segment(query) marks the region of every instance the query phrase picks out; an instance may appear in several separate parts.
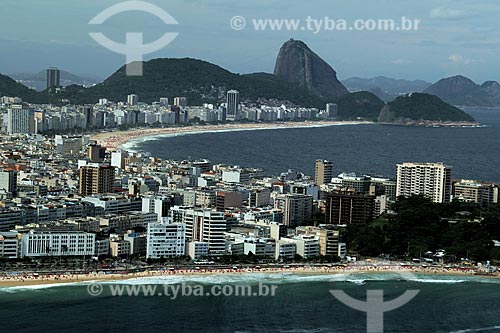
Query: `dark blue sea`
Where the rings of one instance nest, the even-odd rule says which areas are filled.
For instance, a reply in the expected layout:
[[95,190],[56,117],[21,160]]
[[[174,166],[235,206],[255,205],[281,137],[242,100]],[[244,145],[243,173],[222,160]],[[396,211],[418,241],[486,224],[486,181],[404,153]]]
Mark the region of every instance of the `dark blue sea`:
[[[86,284],[54,287],[6,288],[0,291],[0,323],[4,332],[38,332],[42,331],[111,332],[331,332],[341,333],[366,332],[366,314],[347,307],[332,296],[330,290],[342,290],[352,297],[361,300],[366,300],[368,290],[384,290],[386,301],[396,298],[406,290],[419,290],[417,296],[405,305],[384,315],[384,332],[403,333],[500,332],[500,280],[477,277],[459,277],[421,275],[407,280],[390,274],[301,276],[276,274],[272,275],[257,274],[244,276],[173,277],[162,279],[128,281],[127,284],[167,283],[172,284],[184,282],[190,285],[239,284],[275,283],[278,287],[275,297],[237,297],[231,296],[181,297],[174,300],[164,297],[115,297],[105,292],[98,297],[88,295]],[[208,133],[159,138],[138,143],[135,148],[168,159],[208,158],[214,162],[264,168],[270,174],[277,174],[291,168],[312,174],[315,160],[319,158],[334,160],[336,172],[351,171],[394,177],[396,163],[407,161],[442,161],[453,166],[454,178],[466,178],[500,182],[500,110],[467,110],[486,127],[476,128],[428,128],[370,125],[338,126],[315,128]]]
[[0,316],[1,332],[332,332],[343,333],[366,332],[366,314],[352,309],[338,301],[330,294],[330,290],[342,290],[351,297],[362,301],[366,300],[367,290],[384,290],[384,302],[397,298],[407,290],[417,290],[418,294],[410,302],[384,315],[384,332],[402,333],[457,332],[500,332],[500,280],[477,277],[462,277],[417,275],[409,279],[402,279],[395,274],[329,275],[312,276],[281,274],[257,274],[242,276],[221,276],[146,278],[127,281],[127,285],[162,284],[175,284],[183,282],[194,287],[201,285],[208,289],[215,284],[229,285],[248,284],[256,287],[259,282],[277,286],[275,296],[257,297],[215,296],[185,296],[174,299],[158,296],[112,296],[107,290],[109,284],[104,285],[104,292],[99,296],[91,296],[87,291],[87,283],[67,286],[16,288],[0,288]]
[[500,182],[500,110],[482,109],[467,109],[467,111],[486,127],[474,128],[434,128],[379,125],[352,125],[309,128],[208,133],[153,138],[136,142],[134,149],[145,151],[161,158],[178,160],[206,158],[217,163],[263,168],[270,175],[277,175],[289,169],[294,169],[312,175],[314,171],[314,163],[316,159],[327,159],[334,162],[334,173],[348,172],[395,177],[396,164],[405,161],[428,162],[443,162],[453,167],[453,178],[460,178]]

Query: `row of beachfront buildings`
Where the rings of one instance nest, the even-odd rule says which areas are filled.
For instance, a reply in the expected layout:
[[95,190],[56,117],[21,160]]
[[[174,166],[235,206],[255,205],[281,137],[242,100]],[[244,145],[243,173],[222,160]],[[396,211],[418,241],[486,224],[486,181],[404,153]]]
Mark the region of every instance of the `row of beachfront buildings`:
[[226,103],[220,105],[206,104],[195,106],[188,106],[186,97],[177,97],[172,100],[165,98],[151,104],[139,103],[138,95],[129,95],[126,102],[113,103],[104,98],[94,105],[68,105],[60,107],[51,105],[39,105],[24,103],[19,98],[5,97],[0,98],[0,105],[1,129],[3,133],[14,134],[56,133],[74,131],[84,131],[102,129],[110,129],[124,127],[171,126],[191,123],[217,123],[231,121],[271,122],[276,121],[311,120],[329,120],[336,119],[338,114],[336,104],[330,103],[326,105],[325,110],[282,105],[278,106],[268,105],[245,105],[240,103],[239,92],[231,89],[227,95]]
[[279,260],[293,259],[297,256],[308,259],[320,256],[345,256],[347,246],[342,241],[340,232],[345,225],[366,224],[388,211],[398,196],[421,194],[441,204],[456,199],[485,205],[498,203],[498,184],[464,180],[452,181],[451,168],[441,163],[402,163],[397,165],[396,179],[342,173],[334,175],[334,163],[324,160],[311,161],[316,165],[313,177],[291,169],[276,176],[266,176],[261,170],[228,165],[212,164],[209,160],[187,161],[160,160],[148,154],[106,149],[86,136],[57,136],[53,139],[38,135],[3,137],[0,146],[0,257],[12,258],[58,256],[126,257],[133,256],[155,259],[183,256],[197,258],[227,255],[252,255]]

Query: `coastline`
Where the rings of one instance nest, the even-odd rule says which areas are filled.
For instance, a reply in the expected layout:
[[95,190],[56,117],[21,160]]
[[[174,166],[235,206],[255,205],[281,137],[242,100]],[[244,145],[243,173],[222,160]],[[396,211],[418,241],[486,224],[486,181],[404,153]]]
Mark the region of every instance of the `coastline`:
[[450,276],[460,281],[459,277],[474,277],[490,279],[500,279],[500,275],[496,273],[491,275],[476,275],[477,271],[473,269],[430,267],[387,265],[376,266],[370,265],[353,265],[344,267],[315,266],[317,267],[300,266],[285,268],[249,268],[227,269],[213,269],[207,268],[201,269],[154,270],[139,272],[118,274],[120,273],[107,274],[103,272],[91,272],[83,274],[35,275],[0,276],[0,291],[5,288],[42,287],[51,287],[92,282],[113,283],[136,279],[182,277],[187,280],[191,277],[232,276],[247,276],[251,274],[278,274],[310,276],[315,276],[351,274],[400,274],[403,280],[421,275],[442,276]]
[[368,121],[317,121],[313,122],[287,122],[265,123],[232,124],[212,125],[196,125],[181,127],[149,128],[144,128],[132,129],[124,131],[117,131],[103,132],[93,135],[91,139],[96,141],[106,148],[114,150],[121,149],[124,145],[148,138],[153,139],[157,137],[175,136],[181,134],[194,134],[241,131],[258,130],[291,129],[289,128],[308,128],[333,126],[354,125],[372,125],[377,123]]

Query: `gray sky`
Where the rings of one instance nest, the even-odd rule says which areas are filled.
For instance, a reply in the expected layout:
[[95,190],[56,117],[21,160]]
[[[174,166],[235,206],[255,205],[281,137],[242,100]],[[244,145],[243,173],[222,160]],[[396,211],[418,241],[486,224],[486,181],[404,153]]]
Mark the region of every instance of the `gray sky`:
[[[341,79],[353,76],[370,77],[380,75],[401,78],[434,81],[446,76],[462,74],[480,83],[486,80],[500,80],[499,54],[500,48],[500,2],[496,0],[310,0],[148,0],[164,9],[178,21],[180,25],[166,25],[158,18],[148,13],[136,12],[122,13],[111,18],[100,26],[91,26],[87,23],[102,10],[121,1],[113,0],[0,0],[0,73],[35,72],[51,65],[79,74],[90,74],[105,78],[125,63],[125,57],[107,50],[95,42],[87,33],[98,30],[117,42],[124,43],[126,32],[144,32],[146,42],[154,41],[167,32],[179,32],[179,36],[164,49],[148,55],[146,59],[165,57],[191,57],[209,61],[235,72],[243,73],[258,72],[272,72],[277,53],[282,43],[290,38],[301,39],[334,67]],[[402,16],[421,20],[419,31],[321,31],[317,33],[310,31],[254,31],[251,19],[305,19],[309,16],[315,19],[325,18],[350,20],[391,18],[399,21]],[[231,29],[229,21],[235,15],[242,15],[247,21],[247,27],[239,32]]]

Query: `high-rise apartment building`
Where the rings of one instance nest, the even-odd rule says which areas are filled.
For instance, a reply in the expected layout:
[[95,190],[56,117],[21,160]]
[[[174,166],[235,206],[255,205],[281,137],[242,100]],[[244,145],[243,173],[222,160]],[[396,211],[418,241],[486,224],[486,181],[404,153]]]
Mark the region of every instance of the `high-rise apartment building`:
[[87,149],[88,149],[88,157],[91,162],[95,162],[95,163],[104,161],[106,153],[106,148],[100,145],[95,142],[91,142]]
[[289,226],[298,226],[304,224],[308,220],[312,218],[313,202],[313,197],[309,195],[295,194],[284,194],[276,196],[274,203],[274,207],[283,211],[283,224]]
[[338,108],[337,104],[333,103],[327,103],[326,106],[326,112],[328,116],[329,119],[336,119],[338,116]]
[[93,117],[94,117],[93,111],[93,107],[91,106],[85,106],[81,108],[81,112],[84,118],[82,123],[82,127],[88,129],[92,128],[94,125]]
[[361,224],[369,223],[373,218],[375,207],[375,196],[367,195],[353,191],[346,191],[342,191],[329,193],[326,200],[325,209],[325,223],[328,224],[338,225]]
[[25,106],[20,104],[15,104],[10,107],[7,112],[7,132],[9,135],[18,134],[31,134],[35,133],[35,122],[34,111],[29,109]]
[[227,92],[226,111],[226,119],[230,121],[235,121],[239,119],[240,109],[240,95],[239,91],[235,90],[231,90]]
[[397,173],[396,196],[424,195],[436,203],[450,202],[452,189],[451,176],[451,167],[447,166],[442,163],[415,163],[408,162],[397,165]]
[[200,242],[208,244],[209,255],[219,255],[224,254],[226,250],[224,232],[225,234],[227,222],[223,212],[219,212],[208,209],[195,209],[176,206],[172,208],[173,223],[184,223],[186,226],[186,241],[192,243]]
[[48,89],[61,86],[60,81],[60,70],[55,67],[51,67],[46,70],[46,83],[47,81],[46,88]]
[[132,94],[127,96],[127,103],[132,106],[134,106],[138,104],[139,97],[137,96],[139,95]]
[[0,173],[0,190],[4,191],[10,196],[15,197],[17,194],[17,172],[14,170],[1,170]]
[[315,182],[317,185],[321,185],[331,183],[331,179],[333,178],[333,163],[329,161],[325,160],[316,160],[315,169]]
[[125,168],[125,160],[128,156],[128,152],[120,150],[119,151],[113,152],[111,154],[111,166],[121,170]]
[[185,253],[185,236],[186,228],[185,224],[179,223],[173,224],[153,223],[149,223],[147,229],[147,251],[146,258],[158,259],[162,258],[183,256]]
[[175,97],[174,100],[174,106],[180,107],[182,108],[186,107],[188,103],[187,102],[187,98],[185,97]]
[[80,174],[79,189],[81,195],[86,196],[97,194],[111,193],[113,189],[113,186],[115,174],[115,168],[111,166],[107,165],[90,164],[80,168]]

